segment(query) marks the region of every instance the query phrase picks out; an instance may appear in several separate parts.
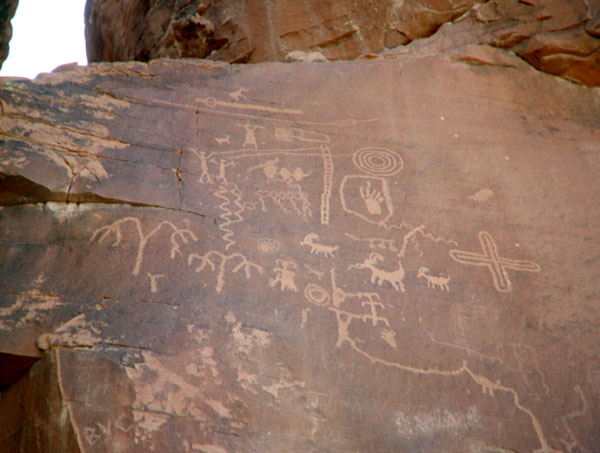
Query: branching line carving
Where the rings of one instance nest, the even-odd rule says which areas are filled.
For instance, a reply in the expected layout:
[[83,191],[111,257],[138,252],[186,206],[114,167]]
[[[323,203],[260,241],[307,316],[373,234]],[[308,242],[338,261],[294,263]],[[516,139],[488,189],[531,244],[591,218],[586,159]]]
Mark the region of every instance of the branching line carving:
[[110,235],[114,235],[115,239],[112,245],[114,247],[118,246],[121,242],[123,235],[122,229],[125,224],[129,223],[133,223],[138,234],[139,243],[134,266],[131,273],[135,276],[139,275],[143,260],[145,249],[149,240],[164,227],[172,229],[170,240],[171,245],[170,256],[173,259],[177,255],[182,255],[180,247],[181,243],[187,244],[189,240],[198,241],[197,237],[191,230],[178,227],[170,221],[161,221],[156,227],[146,234],[144,234],[141,221],[135,217],[124,217],[108,225],[95,230],[90,238],[90,242],[94,241],[97,237],[100,243],[107,239]]
[[[239,263],[232,268],[231,273],[236,273],[243,269],[246,277],[249,281],[252,277],[251,272],[253,268],[262,275],[264,271],[263,267],[248,260],[246,256],[241,253],[235,253],[227,255],[215,250],[211,250],[203,255],[199,255],[194,253],[189,254],[187,260],[188,266],[191,266],[195,260],[199,260],[200,264],[195,268],[196,272],[202,272],[208,264],[210,269],[217,272],[217,281],[216,290],[219,294],[224,287],[225,281],[225,273],[227,264],[239,258]],[[220,259],[219,260],[218,268],[213,260],[216,258]]]

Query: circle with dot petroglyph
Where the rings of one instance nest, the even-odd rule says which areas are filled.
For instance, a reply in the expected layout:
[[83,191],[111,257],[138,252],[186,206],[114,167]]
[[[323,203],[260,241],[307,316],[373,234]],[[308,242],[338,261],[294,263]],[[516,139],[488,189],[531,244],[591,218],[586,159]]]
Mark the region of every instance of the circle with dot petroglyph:
[[306,298],[313,304],[322,306],[328,304],[330,300],[330,296],[328,292],[324,289],[314,284],[309,284],[305,289],[304,293]]
[[277,252],[280,248],[280,243],[278,240],[270,238],[260,238],[257,242],[257,249],[262,252],[267,253],[273,253]]
[[392,176],[400,172],[404,167],[403,160],[399,154],[386,148],[369,147],[357,150],[353,155],[353,161],[357,168],[364,172],[373,176]]

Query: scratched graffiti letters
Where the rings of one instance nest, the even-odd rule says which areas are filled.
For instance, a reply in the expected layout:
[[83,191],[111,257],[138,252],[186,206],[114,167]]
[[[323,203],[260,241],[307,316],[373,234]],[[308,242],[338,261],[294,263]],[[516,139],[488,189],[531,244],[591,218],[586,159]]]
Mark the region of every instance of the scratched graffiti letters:
[[196,241],[198,240],[197,236],[188,228],[180,228],[170,221],[162,221],[154,228],[144,235],[141,220],[135,217],[124,217],[108,225],[95,230],[90,239],[90,243],[96,239],[101,243],[113,234],[115,239],[112,245],[114,247],[118,246],[121,242],[123,237],[123,226],[129,223],[133,224],[138,235],[139,242],[135,262],[131,273],[135,276],[139,274],[142,264],[144,258],[144,254],[148,241],[163,228],[171,230],[170,242],[171,246],[170,255],[172,259],[177,255],[182,255],[180,247],[182,243],[187,245],[189,240]]

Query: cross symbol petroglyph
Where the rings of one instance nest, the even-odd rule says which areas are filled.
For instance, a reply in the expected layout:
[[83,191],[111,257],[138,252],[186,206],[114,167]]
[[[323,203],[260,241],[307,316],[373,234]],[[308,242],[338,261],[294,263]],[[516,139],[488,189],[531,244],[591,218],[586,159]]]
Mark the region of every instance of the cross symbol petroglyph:
[[507,275],[506,270],[509,269],[532,272],[539,272],[541,269],[539,265],[531,261],[517,260],[503,258],[498,255],[497,246],[491,235],[485,231],[479,231],[479,240],[484,253],[481,254],[453,249],[449,253],[454,260],[463,264],[479,266],[486,266],[490,270],[495,288],[500,292],[510,292],[512,289],[512,284]]

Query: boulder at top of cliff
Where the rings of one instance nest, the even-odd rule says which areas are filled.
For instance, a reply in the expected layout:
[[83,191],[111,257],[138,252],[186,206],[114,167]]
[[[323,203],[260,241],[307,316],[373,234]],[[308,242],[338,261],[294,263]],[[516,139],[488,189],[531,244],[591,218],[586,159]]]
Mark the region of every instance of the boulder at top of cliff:
[[16,11],[18,0],[7,0],[0,3],[0,69],[7,57],[9,52],[9,42],[12,36],[12,28],[11,21]]
[[[405,52],[404,46],[411,43],[412,52],[444,50],[464,45],[486,44],[510,50],[538,69],[580,83],[595,86],[600,85],[600,41],[599,34],[600,2],[549,0],[493,0],[486,2],[474,0],[409,0],[401,2],[390,0],[377,0],[368,3],[369,7],[350,0],[313,0],[306,2],[291,0],[276,0],[267,4],[259,1],[174,0],[141,2],[137,0],[89,0],[86,11],[86,36],[89,61],[111,61],[148,60],[162,57],[179,58],[185,57],[204,58],[234,62],[350,60],[378,52]],[[436,33],[442,25],[443,32]]]

